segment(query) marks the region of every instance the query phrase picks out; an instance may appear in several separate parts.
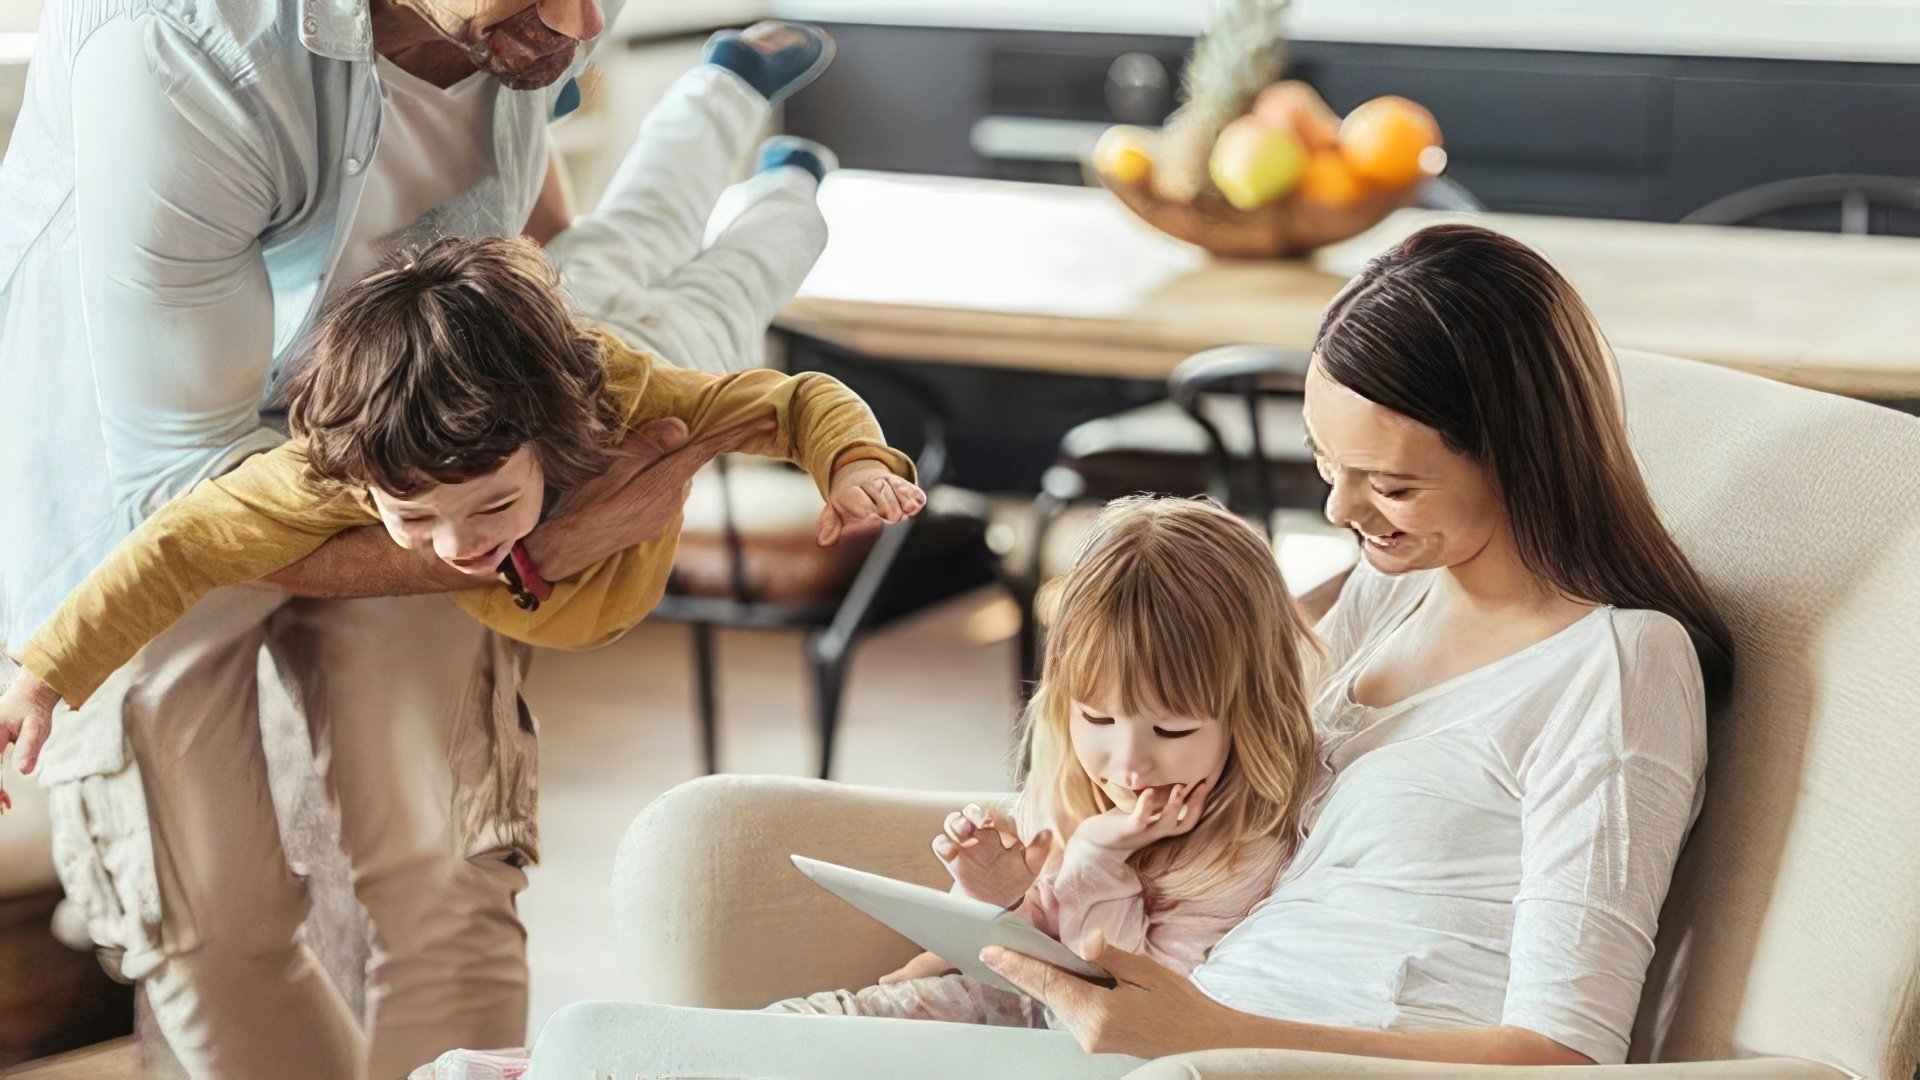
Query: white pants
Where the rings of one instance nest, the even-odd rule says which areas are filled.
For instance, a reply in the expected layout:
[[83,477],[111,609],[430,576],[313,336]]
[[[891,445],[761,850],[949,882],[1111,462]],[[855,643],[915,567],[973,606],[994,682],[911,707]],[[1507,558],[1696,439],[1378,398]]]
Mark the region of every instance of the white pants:
[[[826,245],[826,225],[818,209],[814,176],[791,166],[754,176],[729,191],[729,185],[771,115],[767,101],[728,71],[703,64],[681,77],[649,115],[597,207],[548,244],[574,302],[632,344],[648,347],[676,366],[724,374],[764,365],[764,336],[774,317],[793,296]],[[724,193],[733,212],[716,221],[713,214]]]
[[535,1050],[532,1075],[538,1078],[600,1077],[697,1078],[709,1080],[975,1080],[1117,1080],[1145,1063],[1140,1059],[1119,1055],[1090,1056],[1065,1032],[916,1020],[699,1009],[595,1001],[567,1007],[550,1018]]
[[[526,1004],[525,938],[513,900],[533,859],[535,730],[517,695],[527,650],[489,632],[442,597],[290,602],[276,593],[235,587],[214,593],[143,651],[80,710],[58,718],[47,769],[56,861],[67,893],[81,907],[109,965],[142,982],[170,1047],[195,1077],[340,1079],[396,1076],[454,1045],[508,1045],[524,1039]],[[304,878],[283,851],[258,714],[262,647],[301,710],[351,868],[352,886],[374,927],[365,1035],[299,933],[310,908]]]

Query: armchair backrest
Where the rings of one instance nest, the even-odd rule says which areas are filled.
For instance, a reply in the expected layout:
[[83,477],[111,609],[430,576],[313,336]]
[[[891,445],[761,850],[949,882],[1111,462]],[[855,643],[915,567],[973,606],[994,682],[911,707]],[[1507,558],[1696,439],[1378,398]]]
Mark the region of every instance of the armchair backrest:
[[1912,1077],[1916,1066],[1916,961],[1920,959],[1920,421],[1894,411],[1682,360],[1630,353],[1621,356],[1631,438],[1662,514],[1703,578],[1736,639],[1735,676],[1730,698],[1711,721],[1706,804],[1683,853],[1666,907],[1634,1041],[1634,1060],[1676,1061],[1771,1055],[1811,1058],[1867,1076]]

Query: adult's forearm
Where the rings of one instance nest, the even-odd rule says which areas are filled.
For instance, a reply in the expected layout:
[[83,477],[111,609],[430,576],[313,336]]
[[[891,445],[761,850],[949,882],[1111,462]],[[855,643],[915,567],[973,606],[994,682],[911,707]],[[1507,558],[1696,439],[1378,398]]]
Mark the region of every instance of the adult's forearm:
[[264,583],[298,596],[317,598],[349,598],[437,593],[476,587],[480,583],[436,559],[426,559],[396,545],[381,526],[366,526],[338,534],[306,558],[262,579]]
[[1505,1027],[1458,1030],[1382,1030],[1333,1027],[1259,1016],[1222,1007],[1206,1024],[1176,1028],[1184,1045],[1167,1049],[1166,1054],[1212,1049],[1280,1049],[1450,1063],[1488,1065],[1592,1065],[1591,1059],[1544,1036],[1522,1028]]

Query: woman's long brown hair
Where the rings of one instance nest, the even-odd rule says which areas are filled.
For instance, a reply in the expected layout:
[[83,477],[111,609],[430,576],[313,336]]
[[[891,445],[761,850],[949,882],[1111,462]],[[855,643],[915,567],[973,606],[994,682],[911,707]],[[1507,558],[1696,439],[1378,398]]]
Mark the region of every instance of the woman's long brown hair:
[[1438,225],[1421,230],[1370,263],[1329,308],[1317,336],[1314,359],[1330,379],[1375,403],[1436,430],[1450,448],[1488,467],[1500,488],[1520,557],[1528,569],[1568,598],[1664,612],[1685,625],[1693,639],[1710,688],[1721,687],[1731,672],[1732,639],[1695,571],[1659,517],[1628,442],[1615,360],[1587,307],[1568,282],[1539,253],[1508,237],[1475,225]]

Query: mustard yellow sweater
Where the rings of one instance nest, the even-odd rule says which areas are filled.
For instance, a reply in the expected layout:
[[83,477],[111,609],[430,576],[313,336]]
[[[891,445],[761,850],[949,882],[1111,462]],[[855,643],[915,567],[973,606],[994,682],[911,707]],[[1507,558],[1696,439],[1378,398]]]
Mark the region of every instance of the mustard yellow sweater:
[[[319,479],[308,470],[304,440],[293,440],[166,504],[132,534],[73,592],[16,655],[16,660],[77,708],[106,678],[213,589],[254,580],[302,560],[339,532],[380,522],[362,489]],[[871,412],[855,394],[829,376],[756,370],[721,377],[677,368],[605,338],[609,383],[629,431],[659,418],[678,417],[687,422],[692,437],[772,417],[774,432],[744,449],[751,454],[787,459],[805,468],[825,495],[836,467],[862,458],[879,461],[903,478],[914,478],[911,459],[886,445]],[[661,537],[619,552],[555,587],[536,612],[522,611],[502,584],[452,594],[466,611],[501,634],[536,645],[572,649],[598,644],[634,625],[656,606],[666,586],[679,536],[678,518]]]

